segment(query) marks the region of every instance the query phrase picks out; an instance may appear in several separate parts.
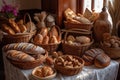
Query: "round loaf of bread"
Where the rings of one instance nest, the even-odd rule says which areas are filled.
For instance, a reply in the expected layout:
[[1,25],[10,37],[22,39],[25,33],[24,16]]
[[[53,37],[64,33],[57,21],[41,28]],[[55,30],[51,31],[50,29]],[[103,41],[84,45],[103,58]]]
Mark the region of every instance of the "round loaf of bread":
[[109,58],[106,54],[102,53],[102,54],[97,55],[94,61],[94,65],[97,67],[102,68],[107,67],[110,63],[111,60],[110,57]]

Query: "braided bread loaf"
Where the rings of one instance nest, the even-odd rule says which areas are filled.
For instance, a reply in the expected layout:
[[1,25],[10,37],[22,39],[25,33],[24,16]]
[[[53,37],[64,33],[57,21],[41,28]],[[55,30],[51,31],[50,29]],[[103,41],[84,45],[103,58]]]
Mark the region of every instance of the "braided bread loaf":
[[31,43],[11,43],[13,44],[9,44],[3,47],[4,52],[5,51],[12,50],[16,50],[24,52],[30,54],[38,54],[45,53],[45,50],[41,47],[35,45]]

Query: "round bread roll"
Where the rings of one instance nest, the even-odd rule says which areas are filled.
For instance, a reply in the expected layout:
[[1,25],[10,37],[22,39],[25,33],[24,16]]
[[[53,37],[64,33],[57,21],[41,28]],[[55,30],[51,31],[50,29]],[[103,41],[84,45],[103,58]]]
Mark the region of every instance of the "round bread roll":
[[94,61],[94,65],[99,68],[103,68],[108,66],[109,65],[111,60],[110,57],[109,58],[106,54],[102,53],[102,54],[97,55]]
[[76,37],[76,41],[77,41],[83,44],[87,43],[91,43],[89,42],[91,41],[89,37],[85,36],[78,36],[80,37]]
[[37,44],[41,44],[43,41],[43,36],[41,34],[37,34],[34,38],[33,41]]

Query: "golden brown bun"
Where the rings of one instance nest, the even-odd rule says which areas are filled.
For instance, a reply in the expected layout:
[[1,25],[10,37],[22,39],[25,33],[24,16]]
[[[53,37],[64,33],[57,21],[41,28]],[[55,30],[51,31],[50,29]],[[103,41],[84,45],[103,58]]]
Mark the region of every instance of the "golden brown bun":
[[10,50],[5,53],[7,53],[7,57],[12,60],[21,61],[26,62],[29,61],[27,62],[31,61],[34,61],[35,59],[35,58],[23,52],[15,50]]
[[43,40],[43,36],[41,34],[37,34],[34,38],[34,40],[33,38],[34,43],[38,44],[42,44]]
[[37,69],[36,70],[34,74],[35,75],[39,77],[44,77],[52,75],[54,72],[52,68],[48,66],[45,66],[41,67]]
[[14,35],[15,33],[11,27],[6,24],[2,24],[2,31],[7,33],[11,35]]
[[46,35],[47,37],[48,31],[49,30],[45,27],[42,27],[40,31],[37,33],[40,34],[43,36],[43,39]]
[[109,58],[106,54],[102,53],[102,54],[97,55],[94,61],[95,66],[101,68],[107,67],[110,63],[111,60],[110,57]]
[[46,35],[43,39],[42,45],[43,44],[48,44],[49,42],[49,37],[47,36]]
[[16,33],[20,33],[20,30],[18,26],[14,20],[10,19],[9,20],[10,26]]
[[51,38],[53,36],[54,36],[58,37],[59,35],[58,31],[56,27],[57,26],[52,26],[52,27],[49,33]]
[[51,38],[50,36],[50,40],[49,43],[58,43],[56,36],[52,36]]
[[21,33],[23,33],[27,31],[27,29],[25,25],[23,24],[23,20],[19,20],[17,23],[17,24],[19,27]]

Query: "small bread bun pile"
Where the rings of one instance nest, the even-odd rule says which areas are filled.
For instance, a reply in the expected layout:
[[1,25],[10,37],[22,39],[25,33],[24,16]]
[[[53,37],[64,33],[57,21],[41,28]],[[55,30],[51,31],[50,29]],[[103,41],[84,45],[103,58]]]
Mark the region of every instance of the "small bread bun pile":
[[98,48],[93,48],[95,49],[91,49],[86,51],[85,52],[82,57],[85,62],[86,67],[87,66],[92,65],[94,64],[96,67],[101,68],[107,67],[110,63],[111,60],[109,56],[107,56],[103,50]]
[[71,35],[70,34],[67,38],[67,43],[71,45],[79,45],[86,44],[91,42],[90,38],[86,36],[79,36],[75,37]]
[[38,32],[33,39],[33,42],[38,45],[41,44],[56,44],[60,42],[61,40],[61,35],[59,33],[57,28],[55,27],[57,26],[52,26],[51,28],[43,27],[39,30],[41,31],[38,31]]
[[[23,23],[23,20],[20,20],[17,22],[14,21],[16,20],[10,19],[9,20],[8,19],[6,23],[2,23],[1,26],[1,30],[5,33],[9,34],[10,35],[14,35],[20,33],[24,33],[29,32],[36,29],[35,24],[31,22],[29,22],[26,24]],[[32,24],[32,28],[31,26]]]
[[103,46],[111,48],[120,48],[120,38],[116,36],[112,36],[112,35],[108,33],[104,33],[103,36],[104,40],[103,41]]
[[71,55],[64,55],[66,56],[61,56],[57,58],[56,57],[55,63],[56,65],[68,68],[76,68],[81,66],[82,65],[84,64],[80,62],[79,59],[78,59],[75,57]]
[[82,15],[80,13],[79,15],[75,14],[76,13],[69,8],[65,10],[64,13],[65,17],[67,22],[73,23],[84,24],[90,24],[91,22],[86,18]]
[[41,78],[47,77],[52,75],[56,72],[49,66],[42,66],[37,68],[36,68],[34,72],[33,71],[33,75],[38,77]]

